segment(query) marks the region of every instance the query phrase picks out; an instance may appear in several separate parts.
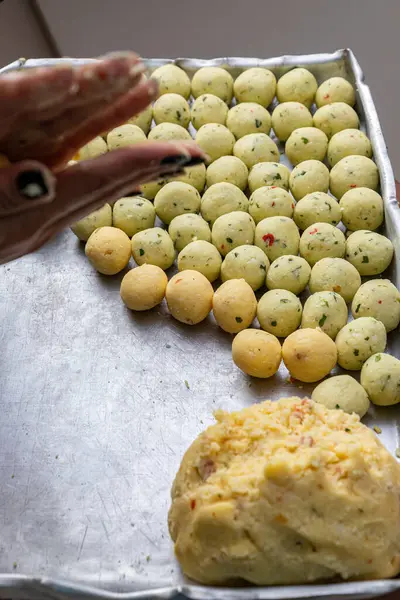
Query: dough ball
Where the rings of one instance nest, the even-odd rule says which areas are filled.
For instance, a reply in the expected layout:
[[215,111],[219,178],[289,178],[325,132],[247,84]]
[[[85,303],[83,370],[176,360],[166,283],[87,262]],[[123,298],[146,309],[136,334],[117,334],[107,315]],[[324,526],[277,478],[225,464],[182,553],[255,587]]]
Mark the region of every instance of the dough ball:
[[313,118],[309,110],[301,102],[285,102],[278,105],[274,110],[272,114],[272,126],[275,133],[279,140],[286,141],[295,129],[306,127],[313,127]]
[[343,158],[333,167],[330,173],[330,187],[331,193],[339,199],[348,191],[353,188],[364,187],[374,190],[378,189],[379,179],[379,172],[375,163],[367,157],[354,155]]
[[183,127],[175,123],[168,123],[164,122],[159,124],[152,128],[148,136],[148,140],[159,141],[167,141],[192,140],[190,133]]
[[318,108],[327,104],[335,103],[339,102],[354,106],[355,102],[355,91],[351,83],[341,77],[332,77],[321,84],[318,88],[316,94],[315,101]]
[[342,231],[332,225],[325,223],[315,223],[306,229],[303,233],[300,239],[300,244],[299,248],[301,256],[306,259],[311,266],[315,265],[320,260],[327,257],[336,258],[343,258],[346,250],[346,239]]
[[199,435],[184,456],[172,489],[172,504],[169,514],[169,530],[175,545],[175,553],[185,574],[192,579],[204,584],[228,586],[240,578],[256,585],[277,585],[306,584],[330,580],[333,574],[345,580],[369,580],[396,576],[398,572],[400,514],[398,509],[400,466],[370,429],[360,423],[358,415],[349,415],[340,410],[330,410],[308,399],[284,398],[277,401],[268,401],[231,413],[220,411],[216,414],[217,423]]
[[152,78],[157,80],[159,88],[159,95],[172,93],[179,94],[185,98],[188,99],[190,95],[191,87],[190,79],[184,70],[173,64],[166,64],[156,69],[151,75]]
[[346,129],[359,129],[359,119],[357,114],[353,108],[347,104],[342,102],[335,102],[317,109],[313,117],[313,122],[315,127],[321,130],[330,138],[335,134]]
[[158,217],[167,225],[177,216],[187,213],[198,213],[200,208],[201,198],[199,192],[192,186],[186,183],[174,181],[166,184],[157,194],[154,201],[154,207]]
[[217,123],[208,123],[201,126],[196,135],[195,140],[198,145],[209,157],[208,164],[223,156],[232,154],[233,148],[235,143],[235,139],[233,135],[224,125]]
[[249,212],[255,221],[257,223],[266,218],[274,216],[283,216],[291,218],[293,216],[294,204],[293,199],[289,193],[284,189],[276,186],[264,186],[256,189],[249,198]]
[[338,354],[338,362],[341,367],[347,370],[360,370],[365,361],[371,356],[378,352],[384,352],[387,342],[387,338],[385,326],[379,321],[371,317],[361,317],[345,325],[339,332],[336,338],[336,343]]
[[277,97],[280,103],[294,101],[299,102],[310,108],[313,102],[318,86],[317,82],[313,74],[305,68],[298,67],[290,70],[279,79],[277,85]]
[[331,338],[335,339],[339,331],[347,324],[348,312],[347,306],[343,298],[335,292],[329,291],[322,291],[311,295],[306,301],[303,308],[301,328],[319,328]]
[[267,277],[266,282],[268,289],[280,289],[287,290],[297,295],[304,291],[308,283],[311,273],[311,269],[306,260],[298,256],[292,255],[285,255],[277,258],[271,265],[267,273]]
[[105,275],[114,275],[118,273],[126,267],[131,257],[131,250],[129,237],[122,231],[113,227],[105,226],[97,229],[90,235],[85,247],[85,253],[89,261],[96,270]]
[[228,106],[219,98],[212,94],[205,94],[198,97],[194,102],[191,109],[191,120],[194,127],[197,130],[204,125],[209,123],[225,125],[228,113]]
[[282,355],[280,341],[273,335],[264,331],[253,329],[245,329],[237,334],[234,339],[232,345],[232,358],[237,367],[245,373],[253,377],[264,378],[268,378],[274,375],[278,371],[281,361]]
[[279,337],[287,337],[300,326],[302,313],[302,306],[300,300],[292,292],[281,289],[275,289],[267,292],[262,296],[258,303],[257,312],[257,317],[262,329]]
[[400,403],[400,361],[396,358],[387,354],[381,353],[377,353],[369,358],[363,365],[360,378],[361,384],[366,391],[371,401],[378,406],[391,406]]
[[221,280],[224,282],[233,279],[244,279],[251,287],[254,291],[265,285],[265,279],[269,266],[269,260],[261,249],[251,245],[243,245],[237,247],[229,252],[226,256],[221,268]]
[[242,211],[234,211],[230,213],[224,214],[217,218],[212,227],[212,242],[224,257],[233,249],[243,245],[252,245],[254,240],[255,225],[254,221],[250,215]]
[[90,214],[71,226],[71,229],[76,236],[82,241],[87,241],[92,234],[97,228],[112,225],[112,210],[110,204],[105,204],[104,206]]
[[290,190],[296,200],[299,200],[310,193],[319,191],[322,192],[327,192],[329,187],[329,170],[322,162],[314,160],[308,160],[300,163],[294,168],[290,175],[289,182]]
[[322,291],[333,291],[342,296],[346,303],[350,303],[356,292],[359,288],[361,284],[361,278],[359,273],[353,265],[341,258],[323,258],[314,265],[312,269],[309,283],[310,293],[314,293]]
[[243,279],[233,279],[225,282],[218,288],[214,294],[213,301],[213,311],[214,317],[218,325],[225,331],[229,333],[237,333],[249,327],[253,321],[256,315],[257,305],[257,301],[251,286]]
[[266,107],[271,103],[275,95],[276,89],[276,79],[274,74],[270,70],[263,68],[255,67],[244,70],[237,78],[234,83],[234,95],[238,103],[243,102],[250,102],[259,104]]
[[248,177],[248,182],[249,188],[252,193],[257,189],[264,186],[277,187],[287,190],[289,189],[289,183],[290,171],[285,165],[274,162],[262,162],[253,166]]
[[158,192],[167,182],[167,178],[161,178],[161,179],[143,184],[141,186],[141,192],[145,198],[149,200],[153,200]]
[[315,223],[328,223],[335,226],[339,224],[342,215],[339,204],[334,198],[323,192],[313,192],[303,197],[295,206],[293,218],[297,226],[303,231]]
[[380,195],[372,189],[361,187],[348,190],[340,199],[340,206],[342,213],[342,221],[346,228],[351,231],[362,230],[375,230],[383,223],[384,213],[383,201]]
[[146,136],[141,128],[135,125],[130,124],[126,124],[115,128],[110,131],[107,136],[107,142],[108,150],[110,151],[125,147],[131,146],[146,141]]
[[237,139],[249,134],[256,133],[263,133],[268,135],[271,129],[271,117],[267,109],[258,104],[250,102],[244,102],[235,106],[230,109],[227,116],[226,125],[236,138]]
[[147,137],[150,130],[153,117],[153,107],[150,105],[138,114],[128,119],[127,123],[137,126],[141,128]]
[[115,203],[113,209],[113,222],[114,226],[124,231],[130,237],[143,230],[154,227],[156,212],[152,203],[144,198],[138,196],[133,197],[126,197],[122,198]]
[[80,161],[95,158],[108,152],[108,148],[107,144],[101,136],[97,136],[80,149],[76,158]]
[[186,167],[184,174],[173,178],[169,178],[168,181],[180,181],[193,186],[197,191],[201,193],[205,187],[206,179],[206,168],[204,164],[201,164],[190,167]]
[[280,256],[285,255],[297,255],[299,248],[300,235],[298,229],[293,220],[287,217],[277,216],[264,219],[258,223],[256,227],[254,243],[265,252],[271,262]]
[[194,325],[199,323],[207,317],[212,308],[213,294],[213,289],[211,284],[206,277],[199,272],[194,270],[185,270],[178,273],[171,278],[167,285],[166,292],[166,299],[169,310],[172,316],[177,320],[185,324]]
[[220,275],[222,260],[220,254],[213,244],[204,240],[199,240],[188,243],[185,247],[179,254],[177,264],[179,271],[194,270],[203,274],[210,282],[214,282]]
[[270,161],[279,161],[280,157],[279,150],[275,143],[268,135],[261,133],[253,133],[244,136],[237,140],[233,148],[233,154],[242,160],[250,170],[255,164]]
[[335,367],[337,360],[337,351],[335,343],[328,335],[318,329],[306,328],[295,331],[287,337],[282,346],[282,354],[285,365],[292,377],[298,380],[309,383],[319,381],[329,374],[331,370]]
[[355,266],[359,273],[363,276],[378,275],[387,269],[390,264],[393,257],[393,246],[391,241],[386,237],[375,232],[364,230],[353,232],[346,240],[346,258],[351,264]]
[[374,279],[363,283],[354,296],[351,308],[354,319],[362,317],[372,317],[384,323],[387,333],[397,328],[400,322],[400,293],[396,287],[387,279]]
[[211,231],[208,224],[200,215],[194,214],[182,214],[175,217],[171,222],[168,230],[176,249],[180,251],[190,243],[197,240],[211,241]]
[[191,88],[193,97],[196,98],[204,94],[213,94],[228,104],[231,104],[233,93],[233,80],[231,75],[225,69],[218,67],[202,67],[193,75]]
[[120,290],[120,294],[123,301],[129,309],[137,311],[143,311],[148,310],[161,303],[164,297],[168,279],[166,275],[162,269],[154,265],[149,264],[145,264],[129,271],[122,280]]
[[346,375],[331,377],[320,383],[314,390],[312,394],[312,400],[321,404],[330,409],[340,409],[349,414],[355,413],[361,418],[367,413],[370,403],[367,393],[364,389],[352,376]]
[[293,165],[296,165],[306,160],[316,160],[323,161],[327,152],[328,144],[328,137],[321,131],[314,127],[303,127],[292,132],[285,145],[285,152],[288,158]]
[[332,167],[343,158],[353,155],[359,155],[371,158],[372,156],[372,147],[369,140],[365,134],[357,129],[344,129],[333,135],[328,145],[327,156],[328,164]]
[[188,102],[181,95],[174,93],[167,93],[159,97],[154,104],[153,109],[153,114],[156,125],[165,122],[173,123],[181,126],[187,128],[190,122],[190,110]]
[[207,188],[202,197],[201,204],[201,213],[204,219],[212,225],[219,216],[236,211],[242,211],[247,212],[248,208],[248,200],[245,194],[237,186],[227,182],[222,182],[214,184]]
[[248,174],[248,170],[245,164],[240,159],[235,156],[226,156],[216,159],[212,164],[208,166],[206,176],[207,188],[216,183],[225,182],[231,183],[235,185],[243,191],[247,187]]
[[164,270],[168,269],[173,264],[175,257],[175,252],[173,243],[168,233],[159,227],[155,227],[136,233],[132,238],[132,254],[135,261],[139,266],[145,264],[151,264],[159,267]]

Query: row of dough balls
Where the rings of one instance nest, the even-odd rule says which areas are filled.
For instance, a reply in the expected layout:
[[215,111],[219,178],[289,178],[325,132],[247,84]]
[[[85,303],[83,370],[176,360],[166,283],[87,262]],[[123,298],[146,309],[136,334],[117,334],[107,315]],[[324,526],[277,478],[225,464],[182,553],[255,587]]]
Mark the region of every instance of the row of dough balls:
[[355,101],[355,92],[353,87],[346,79],[339,77],[333,77],[325,81],[319,86],[313,74],[307,69],[300,67],[293,68],[279,78],[278,83],[274,74],[269,69],[257,67],[246,69],[234,80],[228,71],[220,67],[204,67],[197,70],[192,77],[192,82],[184,70],[173,64],[167,64],[156,69],[150,76],[158,81],[160,96],[173,93],[188,99],[191,94],[195,99],[204,94],[211,94],[219,98],[226,104],[230,104],[234,95],[237,102],[252,102],[257,103],[265,107],[269,106],[276,95],[279,102],[297,101],[309,107],[315,102],[318,107],[339,101],[354,107]]

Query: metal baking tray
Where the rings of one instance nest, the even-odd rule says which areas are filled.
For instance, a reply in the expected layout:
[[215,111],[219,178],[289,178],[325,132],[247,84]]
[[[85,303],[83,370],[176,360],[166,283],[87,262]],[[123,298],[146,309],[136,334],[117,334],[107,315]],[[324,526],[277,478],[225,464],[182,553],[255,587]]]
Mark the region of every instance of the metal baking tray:
[[[400,579],[296,586],[225,588],[203,587],[184,579],[175,560],[167,528],[170,487],[184,452],[199,432],[213,422],[212,413],[217,408],[235,410],[267,398],[308,394],[311,387],[291,384],[284,366],[272,380],[260,381],[245,377],[231,362],[231,336],[217,328],[211,316],[199,326],[187,327],[172,319],[163,305],[145,314],[134,314],[126,309],[118,296],[122,274],[111,279],[95,273],[85,258],[82,246],[70,231],[64,231],[39,251],[0,267],[0,334],[2,345],[0,356],[0,394],[2,409],[0,424],[0,476],[3,483],[0,499],[0,598],[96,598],[135,599],[156,598],[191,598],[197,600],[258,600],[296,598],[359,598],[375,596],[400,588]],[[379,171],[386,215],[386,232],[394,244],[396,255],[389,277],[400,286],[400,217],[395,195],[395,182],[376,110],[358,61],[349,49],[332,53],[267,59],[245,58],[147,60],[150,69],[172,61],[191,73],[203,65],[223,65],[236,75],[245,67],[267,66],[279,76],[294,66],[307,66],[320,81],[335,75],[345,76],[357,86],[357,106],[363,128],[370,137]],[[393,454],[399,443],[399,409],[372,409],[365,423],[382,427],[382,441]],[[52,64],[60,60],[19,60],[3,70]],[[399,357],[400,341],[396,333],[390,334],[389,351]]]

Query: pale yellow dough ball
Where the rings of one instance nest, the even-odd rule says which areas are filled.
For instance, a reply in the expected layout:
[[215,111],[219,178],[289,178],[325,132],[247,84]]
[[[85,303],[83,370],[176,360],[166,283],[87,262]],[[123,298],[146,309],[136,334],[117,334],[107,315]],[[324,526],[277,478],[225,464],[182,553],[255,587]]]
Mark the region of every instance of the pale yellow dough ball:
[[112,225],[112,210],[110,204],[105,204],[103,207],[91,213],[86,217],[71,226],[71,229],[76,236],[82,241],[87,241],[91,235],[97,228]]
[[355,103],[355,91],[351,83],[341,77],[332,77],[321,84],[317,90],[315,100],[317,107],[320,107],[330,103],[343,102],[353,107]]
[[169,93],[160,96],[153,105],[153,115],[156,125],[165,122],[174,123],[183,127],[187,128],[190,122],[190,108],[188,102],[181,95],[174,93]]
[[135,125],[141,128],[147,137],[150,130],[153,117],[153,108],[150,104],[149,106],[137,115],[132,117],[128,119],[127,123],[130,124]]
[[275,289],[267,292],[259,299],[257,310],[257,317],[262,329],[279,337],[287,337],[300,326],[302,313],[302,306],[300,300],[291,291],[280,289]]
[[201,202],[201,214],[206,221],[213,225],[217,218],[224,214],[236,211],[248,212],[248,200],[245,194],[234,184],[227,182],[221,182],[211,185],[204,193]]
[[292,133],[294,131],[299,128],[308,127],[313,127],[313,118],[308,108],[299,102],[285,102],[278,105],[274,110],[272,114],[272,126],[277,137],[282,141],[286,141]]
[[268,135],[261,133],[253,133],[244,136],[237,140],[233,148],[233,154],[242,160],[249,170],[256,164],[271,161],[279,161],[280,157],[279,150],[275,143]]
[[290,190],[296,200],[299,200],[308,194],[314,192],[328,192],[330,177],[328,168],[321,162],[316,160],[308,160],[300,163],[294,168],[290,175],[289,182]]
[[359,129],[359,119],[355,110],[347,104],[342,102],[336,102],[331,104],[323,106],[316,111],[313,117],[314,126],[323,131],[329,139],[335,134],[346,129]]
[[292,377],[301,381],[309,383],[319,381],[329,374],[331,370],[335,367],[337,360],[337,351],[335,343],[328,335],[317,329],[306,328],[308,329],[300,329],[294,332],[285,339],[282,348],[283,359],[287,369]]
[[343,298],[335,292],[329,291],[323,291],[310,295],[304,304],[301,325],[302,328],[318,328],[334,340],[339,332],[346,324],[348,316],[348,308]]
[[166,64],[156,69],[151,75],[152,78],[157,80],[159,87],[159,95],[171,93],[179,94],[185,98],[188,99],[190,95],[191,87],[190,79],[184,70],[173,64]]
[[259,378],[268,378],[274,375],[278,370],[281,362],[282,356],[281,346],[279,340],[273,335],[261,330],[253,329],[245,329],[237,334],[234,339],[232,345],[232,357],[234,362],[238,368],[248,375]]
[[251,194],[252,193],[259,188],[264,186],[281,188],[287,190],[289,189],[289,183],[290,171],[285,165],[275,162],[262,162],[253,166],[248,177],[248,183]]
[[299,248],[300,237],[298,229],[293,220],[287,217],[281,216],[275,216],[264,219],[257,224],[255,231],[254,241],[255,245],[262,249],[268,257],[271,262],[283,255],[297,255]]
[[202,125],[195,136],[195,140],[198,145],[209,157],[207,164],[209,164],[222,156],[231,155],[235,143],[235,139],[233,135],[224,125],[216,123],[207,123],[209,124]]
[[369,358],[362,367],[360,379],[361,384],[368,394],[369,398],[375,405],[382,406],[391,406],[400,403],[400,361],[396,358],[388,354],[378,353]]
[[349,231],[364,230],[376,230],[383,223],[384,215],[384,210],[382,197],[376,192],[368,188],[358,187],[348,191],[340,198],[340,206],[342,213],[342,219],[343,223]]
[[279,257],[273,261],[267,273],[266,282],[268,289],[282,289],[287,290],[297,295],[304,291],[310,279],[311,269],[306,260],[301,257],[293,255],[285,255]]
[[291,218],[293,216],[294,204],[293,198],[291,196],[285,189],[274,186],[264,186],[256,189],[249,198],[249,212],[255,221],[257,223],[266,218],[274,216],[283,216]]
[[343,258],[346,250],[346,239],[342,231],[336,227],[327,223],[315,223],[307,228],[303,233],[301,237],[299,246],[300,254],[312,267],[320,260],[324,258]]
[[332,167],[343,158],[353,155],[359,155],[371,158],[372,156],[372,149],[371,142],[363,132],[356,129],[345,129],[333,135],[329,142],[327,152],[327,158],[328,164]]
[[225,69],[218,67],[202,67],[193,75],[191,87],[193,97],[196,98],[203,94],[213,94],[228,104],[231,104],[233,93],[233,80],[231,75]]
[[203,274],[210,282],[214,282],[220,275],[222,260],[220,254],[213,244],[204,240],[198,240],[191,242],[179,253],[177,263],[178,269],[179,271],[190,270],[194,270]]
[[338,353],[338,364],[343,368],[347,370],[360,370],[365,361],[371,356],[376,353],[384,352],[386,346],[387,338],[386,330],[384,324],[377,320],[371,317],[361,317],[345,325],[339,332],[335,340]]
[[76,158],[80,161],[98,157],[108,152],[108,148],[107,144],[102,137],[98,136],[92,140],[82,147],[77,154]]
[[363,156],[356,155],[352,156],[348,156],[340,160],[332,169],[330,173],[330,191],[339,201],[343,195],[351,189],[359,187],[369,188],[375,191],[378,187],[379,181],[379,172],[375,163],[369,158]]
[[329,409],[340,409],[349,414],[355,413],[361,418],[367,413],[370,403],[368,396],[364,388],[352,377],[348,375],[338,375],[340,376],[331,377],[320,383],[314,390],[311,397],[313,401],[320,403]]
[[143,230],[154,227],[156,213],[153,204],[144,198],[138,196],[134,197],[128,197],[122,198],[115,203],[113,209],[113,222],[114,226],[124,231],[130,237]]
[[314,192],[303,197],[296,205],[294,211],[293,218],[297,226],[303,231],[314,224],[324,222],[336,226],[341,220],[342,215],[340,207],[337,201],[331,196],[323,192]]
[[149,264],[155,265],[164,270],[168,269],[173,264],[175,257],[175,252],[173,243],[168,233],[159,227],[155,227],[136,233],[132,238],[132,254],[135,261],[138,265]]
[[361,284],[361,278],[359,273],[355,267],[347,261],[341,258],[323,258],[316,263],[312,269],[309,284],[311,294],[322,291],[333,291],[341,295],[346,303],[350,303],[356,292],[359,288]]
[[206,277],[197,271],[191,270],[185,270],[173,276],[167,285],[166,292],[166,299],[169,310],[171,314],[176,320],[189,325],[194,325],[199,323],[207,317],[212,308],[213,296],[213,289],[211,284]]
[[280,102],[296,101],[301,103],[310,108],[313,102],[318,86],[317,82],[313,74],[305,68],[297,67],[284,74],[277,82],[277,97]]
[[236,333],[249,327],[253,321],[256,315],[257,305],[257,301],[251,286],[243,279],[232,279],[222,284],[214,294],[213,301],[213,311],[214,317],[218,325],[225,331],[229,333]]
[[288,158],[293,165],[296,165],[306,160],[316,160],[323,161],[327,152],[328,144],[328,137],[321,131],[314,127],[303,127],[292,132],[285,145],[285,151]]
[[167,276],[162,269],[154,265],[145,264],[129,271],[122,280],[120,290],[120,294],[123,301],[129,309],[137,311],[144,311],[152,308],[159,304],[163,300],[168,280]]
[[107,142],[108,150],[110,151],[129,146],[146,141],[146,136],[141,128],[135,125],[126,124],[115,128],[108,133],[107,138]]
[[183,141],[192,139],[190,133],[183,127],[175,123],[168,123],[164,122],[159,124],[152,128],[148,135],[148,140],[159,141],[176,141],[183,140]]
[[172,219],[168,230],[176,249],[180,251],[190,243],[197,240],[211,241],[211,231],[207,222],[198,214],[181,214]]
[[263,68],[255,67],[244,70],[234,81],[234,96],[238,102],[254,102],[266,107],[271,103],[275,95],[276,89],[276,79],[274,74],[270,70]]
[[228,113],[228,107],[224,101],[212,94],[204,94],[195,99],[191,109],[191,120],[194,128],[198,130],[204,125],[210,123],[214,123],[225,125]]
[[92,233],[87,242],[85,248],[85,253],[89,261],[96,270],[105,275],[114,275],[118,273],[126,267],[131,257],[131,246],[129,237],[121,230],[113,227],[105,226],[97,229]]
[[231,279],[243,279],[251,286],[254,291],[265,285],[265,279],[269,266],[269,260],[263,251],[258,247],[250,245],[243,245],[237,247],[229,252],[226,256],[221,268],[221,277],[222,283]]
[[161,178],[161,179],[147,183],[141,185],[141,192],[145,198],[149,200],[153,200],[158,192],[168,181],[166,178]]
[[157,194],[154,201],[154,207],[157,215],[165,224],[169,224],[176,216],[189,213],[198,213],[200,208],[201,198],[199,192],[192,186],[186,183],[174,181],[166,184]]
[[224,257],[233,249],[239,246],[253,244],[255,227],[254,221],[250,215],[242,211],[232,211],[234,212],[224,214],[217,218],[212,227],[212,242]]
[[207,167],[206,179],[207,187],[217,183],[224,182],[232,183],[233,184],[243,191],[246,188],[248,179],[248,170],[245,164],[240,159],[235,156],[226,156],[219,158]]
[[243,102],[231,108],[228,113],[226,121],[226,125],[236,138],[237,139],[249,134],[256,133],[263,133],[268,135],[271,129],[271,117],[267,109],[258,104],[249,102]]
[[358,271],[363,276],[379,275],[387,269],[392,260],[394,251],[392,242],[387,238],[380,234],[366,230],[360,230],[351,234],[346,241],[346,253],[345,257]]
[[193,186],[197,191],[201,193],[205,187],[206,179],[206,168],[205,164],[201,164],[190,167],[186,167],[183,174],[177,177],[168,178],[167,182],[172,181],[180,181],[188,184]]
[[400,292],[390,280],[386,279],[372,279],[362,284],[354,296],[351,307],[353,317],[356,319],[362,317],[373,317],[384,324],[387,332],[392,331],[397,328],[400,322]]

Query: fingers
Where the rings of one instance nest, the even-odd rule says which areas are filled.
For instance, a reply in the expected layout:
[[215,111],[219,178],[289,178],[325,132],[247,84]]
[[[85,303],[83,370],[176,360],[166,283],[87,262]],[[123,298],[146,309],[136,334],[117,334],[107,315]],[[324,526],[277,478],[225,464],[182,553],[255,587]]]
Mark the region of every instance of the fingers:
[[18,214],[33,210],[33,201],[35,208],[47,204],[53,200],[55,196],[55,188],[56,180],[52,173],[41,164],[36,161],[23,161],[21,163],[0,169],[0,227],[2,227],[1,219],[14,214]]

